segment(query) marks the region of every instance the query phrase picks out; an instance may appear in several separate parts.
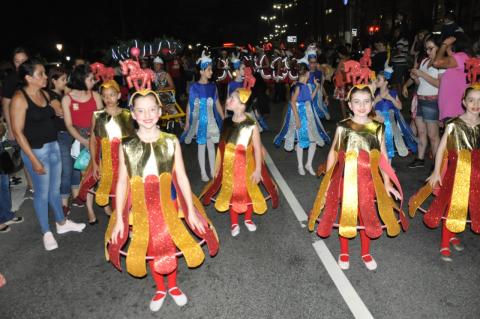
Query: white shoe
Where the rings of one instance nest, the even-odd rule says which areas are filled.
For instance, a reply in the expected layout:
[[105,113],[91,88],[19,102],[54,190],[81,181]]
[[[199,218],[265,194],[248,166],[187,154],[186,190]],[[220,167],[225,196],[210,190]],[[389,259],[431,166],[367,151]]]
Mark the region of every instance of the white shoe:
[[305,168],[311,175],[316,176],[316,174],[311,165],[307,165],[306,167],[305,165]]
[[[187,304],[187,300],[188,302],[186,295],[177,287],[173,287],[168,290],[169,292],[169,294],[177,305],[181,307]],[[174,290],[177,290],[181,293],[177,295],[174,295],[170,292]]]
[[161,291],[156,291],[156,295],[159,294],[163,294],[163,297],[157,300],[151,300],[150,303],[149,307],[152,312],[156,312],[159,311],[163,304],[165,299],[166,293],[167,292]]
[[234,237],[238,236],[240,232],[240,228],[238,224],[235,224],[231,226],[231,235]]
[[305,171],[303,166],[298,166],[298,171],[299,175],[305,176],[303,175],[305,175]]
[[348,270],[349,268],[349,260],[345,261],[342,261],[341,258],[343,256],[347,256],[347,257],[350,255],[346,254],[340,254],[338,258],[338,263],[339,267],[343,270]]
[[[448,262],[452,262],[453,261],[450,254],[450,249],[448,248],[441,248],[440,251],[441,255],[441,259],[444,261]],[[449,253],[448,254],[444,254],[443,252],[445,251]]]
[[86,225],[85,223],[76,223],[68,219],[65,219],[65,223],[62,225],[56,223],[56,226],[57,234],[62,234],[73,231],[76,232],[82,232]]
[[43,241],[45,249],[45,250],[50,251],[58,248],[58,244],[53,235],[51,231],[47,231],[43,236]]
[[[369,254],[367,254],[362,256],[362,260],[363,260],[365,265],[368,270],[375,270],[377,268],[377,264],[373,257]],[[366,262],[364,258],[369,256],[370,258],[371,256],[371,260]]]
[[[450,239],[450,242],[453,247],[456,251],[463,251],[465,247],[464,246],[457,237],[454,237]],[[452,243],[452,241],[453,241],[456,240],[457,242],[457,244]]]
[[201,176],[201,180],[204,182],[208,182],[210,180],[207,174],[205,173],[204,175],[202,172]]
[[251,232],[252,232],[256,231],[257,227],[253,221],[249,220],[245,220],[244,223],[247,229]]

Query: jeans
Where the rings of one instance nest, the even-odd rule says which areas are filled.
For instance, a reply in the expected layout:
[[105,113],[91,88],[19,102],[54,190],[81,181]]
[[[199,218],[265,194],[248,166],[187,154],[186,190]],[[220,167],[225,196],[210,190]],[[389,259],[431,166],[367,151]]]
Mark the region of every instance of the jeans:
[[9,185],[9,174],[0,174],[0,224],[3,224],[8,221],[14,218],[15,216],[11,209],[11,195]]
[[62,168],[60,189],[60,193],[62,198],[67,198],[70,196],[72,183],[73,167],[73,160],[71,156],[71,148],[73,141],[73,137],[66,131],[59,131],[57,134],[57,138],[61,155],[61,162]]
[[42,164],[46,173],[42,175],[37,174],[33,169],[32,163],[23,151],[21,153],[24,164],[32,179],[34,190],[34,208],[43,234],[50,231],[48,218],[49,210],[49,204],[53,211],[55,219],[57,223],[64,221],[65,219],[63,212],[60,192],[61,172],[62,168],[60,150],[57,141],[45,144],[39,149],[32,149],[35,156]]

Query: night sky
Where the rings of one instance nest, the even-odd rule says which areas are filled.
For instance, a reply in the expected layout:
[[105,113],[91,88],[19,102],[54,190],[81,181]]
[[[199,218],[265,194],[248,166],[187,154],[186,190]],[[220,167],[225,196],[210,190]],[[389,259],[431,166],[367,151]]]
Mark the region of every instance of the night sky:
[[[5,2],[2,3],[2,17],[0,21],[2,33],[2,44],[0,48],[0,60],[10,59],[10,51],[17,46],[24,46],[33,54],[39,54],[51,60],[58,56],[54,43],[64,43],[64,55],[77,56],[81,54],[88,56],[98,49],[107,48],[121,40],[136,38],[150,41],[157,37],[167,36],[183,40],[188,44],[200,42],[215,45],[230,41],[242,43],[255,41],[262,36],[259,16],[270,11],[273,2],[256,0],[221,0],[207,0],[137,1],[113,0],[94,1],[88,0],[78,1],[45,1],[23,2],[20,9],[17,2],[10,1],[10,5],[17,3],[17,7],[5,8]],[[73,5],[72,9],[65,7],[67,2],[69,7]]]

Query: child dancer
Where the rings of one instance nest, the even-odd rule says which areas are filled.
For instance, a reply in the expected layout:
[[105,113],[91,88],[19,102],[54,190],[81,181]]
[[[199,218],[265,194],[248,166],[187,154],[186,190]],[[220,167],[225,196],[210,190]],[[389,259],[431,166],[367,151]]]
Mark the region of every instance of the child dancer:
[[200,165],[202,181],[207,182],[209,178],[206,172],[205,161],[205,149],[208,148],[208,154],[211,176],[214,176],[215,152],[215,143],[219,142],[221,123],[224,117],[224,113],[218,99],[218,95],[215,83],[208,82],[212,75],[212,59],[203,52],[201,57],[197,62],[200,68],[200,80],[191,85],[189,95],[189,104],[187,105],[185,130],[181,137],[180,141],[189,145],[194,137],[198,145],[198,160]]
[[377,76],[376,82],[377,92],[374,102],[375,110],[380,121],[384,122],[385,130],[385,141],[389,162],[394,156],[396,150],[401,157],[408,156],[408,151],[409,149],[416,154],[417,148],[416,139],[407,123],[400,112],[402,105],[395,90],[389,90],[388,85],[388,81],[391,76],[391,72],[381,71]]
[[315,91],[316,83],[318,80],[320,87],[316,92],[318,92],[313,96],[312,101],[313,109],[315,110],[315,114],[321,119],[330,120],[330,115],[328,111],[326,99],[326,94],[324,94],[323,81],[324,83],[322,72],[318,68],[316,49],[314,46],[309,46],[306,52],[308,57],[309,67],[309,78],[307,82],[308,85],[312,91]]
[[235,238],[240,232],[238,221],[238,214],[246,213],[244,223],[248,230],[252,232],[257,228],[252,219],[252,213],[261,214],[265,213],[267,209],[267,204],[258,184],[261,180],[272,201],[273,208],[278,207],[278,192],[274,183],[270,177],[262,158],[262,146],[259,131],[254,119],[246,113],[246,109],[250,106],[251,92],[248,86],[244,88],[239,88],[231,94],[227,101],[226,108],[233,112],[233,116],[224,120],[217,158],[216,174],[214,180],[206,186],[201,196],[204,204],[208,205],[216,193],[215,208],[222,213],[230,209],[231,225],[231,233]]
[[[202,249],[188,229],[190,229],[207,243],[211,256],[215,255],[218,249],[218,240],[214,229],[207,217],[199,200],[192,195],[189,181],[185,171],[180,145],[175,135],[162,132],[156,125],[161,115],[160,100],[154,91],[144,90],[133,94],[130,103],[133,107],[132,116],[137,122],[139,126],[138,132],[123,140],[119,154],[119,172],[116,190],[116,203],[117,211],[113,213],[105,237],[108,248],[107,258],[119,269],[121,249],[128,238],[129,216],[132,223],[132,234],[126,261],[127,271],[134,276],[141,277],[146,275],[146,258],[157,287],[156,292],[150,303],[150,309],[155,312],[160,309],[167,293],[172,297],[177,305],[182,306],[187,303],[187,298],[177,285],[177,256],[182,253],[188,266],[193,268],[199,266],[205,258]],[[172,199],[172,191],[175,191],[177,204]],[[131,198],[131,211],[127,202],[127,198]],[[167,277],[168,286],[165,288],[164,277]]]
[[[91,133],[89,142],[91,157],[91,161],[81,182],[79,194],[79,199],[86,200],[86,196],[91,188],[99,181],[98,187],[96,191],[96,203],[100,206],[105,206],[109,204],[109,196],[114,195],[118,173],[118,156],[119,146],[122,139],[134,134],[134,128],[130,110],[120,108],[118,103],[121,96],[119,84],[113,80],[109,80],[101,85],[100,90],[105,107],[103,110],[94,112],[92,119]],[[106,211],[107,215],[110,211],[109,208]],[[97,222],[96,218],[93,223]]]
[[[312,105],[312,99],[320,88],[320,84],[317,79],[314,91],[312,92],[306,83],[309,78],[308,66],[308,59],[305,57],[298,61],[298,72],[299,78],[293,89],[294,91],[291,98],[281,131],[274,139],[274,143],[278,148],[284,140],[284,149],[291,152],[295,146],[298,164],[298,173],[305,176],[305,168],[311,175],[315,175],[312,165],[313,159],[316,149],[316,145],[323,146],[325,142],[329,143],[330,139],[326,133],[319,119],[314,115],[314,111]],[[306,166],[303,165],[303,149],[308,148],[308,156]]]
[[[440,249],[441,258],[445,261],[452,261],[451,257],[450,244],[458,251],[464,250],[460,240],[454,235],[464,231],[467,223],[471,223],[472,232],[480,233],[480,198],[477,193],[480,185],[480,84],[477,83],[467,88],[464,94],[463,102],[466,112],[460,116],[448,121],[436,154],[434,171],[427,180],[427,184],[418,191],[409,201],[409,215],[414,216],[417,209],[425,213],[423,221],[429,228],[437,228],[442,220],[442,233]],[[427,199],[432,192],[437,196],[432,202],[427,210],[420,208],[421,204]]]
[[[359,229],[361,242],[361,256],[368,270],[373,270],[377,268],[377,264],[370,253],[370,240],[380,237],[385,227],[389,236],[397,236],[400,231],[399,221],[405,231],[408,226],[408,222],[403,212],[397,207],[390,194],[401,200],[403,195],[397,177],[386,159],[386,152],[384,138],[384,125],[369,118],[369,114],[372,109],[373,95],[370,88],[365,85],[355,85],[347,96],[348,106],[353,113],[352,117],[339,122],[331,148],[327,158],[326,173],[321,183],[319,191],[309,217],[309,230],[313,231],[318,221],[317,234],[321,237],[329,237],[333,227],[339,227],[340,251],[338,262],[340,268],[345,270],[349,268],[349,256],[348,241],[356,236]],[[336,215],[340,206],[341,214]],[[398,210],[398,219],[394,212]]]

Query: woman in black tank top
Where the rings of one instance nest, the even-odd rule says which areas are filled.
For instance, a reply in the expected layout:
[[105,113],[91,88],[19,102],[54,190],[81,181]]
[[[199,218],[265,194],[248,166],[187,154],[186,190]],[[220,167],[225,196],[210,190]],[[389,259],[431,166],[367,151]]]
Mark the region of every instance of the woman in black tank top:
[[34,207],[43,235],[43,242],[46,250],[56,249],[58,245],[50,229],[48,217],[50,206],[53,210],[56,222],[56,229],[58,234],[74,231],[81,232],[86,224],[78,224],[66,219],[63,212],[60,194],[61,167],[61,157],[56,134],[55,121],[55,113],[49,102],[49,95],[42,90],[47,84],[47,78],[44,67],[39,61],[31,59],[24,62],[19,69],[19,77],[22,81],[23,87],[15,93],[11,103],[12,110],[11,115],[12,129],[17,142],[22,150],[22,158],[27,169],[32,178],[33,185],[35,190],[34,197]]

